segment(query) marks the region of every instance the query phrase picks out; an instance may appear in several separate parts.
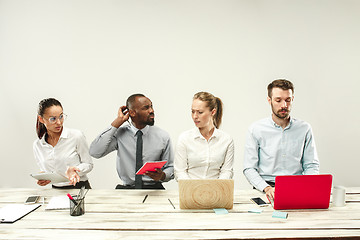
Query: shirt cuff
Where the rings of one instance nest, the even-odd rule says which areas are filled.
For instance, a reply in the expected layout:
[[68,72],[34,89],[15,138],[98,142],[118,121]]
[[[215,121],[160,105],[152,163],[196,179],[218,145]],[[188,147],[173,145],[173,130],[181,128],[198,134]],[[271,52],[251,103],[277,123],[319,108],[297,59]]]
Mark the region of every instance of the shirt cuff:
[[264,191],[264,190],[267,186],[271,186],[269,185],[264,181],[262,182],[257,186],[255,186],[258,190],[263,191]]
[[160,182],[167,182],[174,178],[174,174],[173,173],[169,173],[164,171],[165,175],[166,175],[164,180],[162,181],[161,179]]

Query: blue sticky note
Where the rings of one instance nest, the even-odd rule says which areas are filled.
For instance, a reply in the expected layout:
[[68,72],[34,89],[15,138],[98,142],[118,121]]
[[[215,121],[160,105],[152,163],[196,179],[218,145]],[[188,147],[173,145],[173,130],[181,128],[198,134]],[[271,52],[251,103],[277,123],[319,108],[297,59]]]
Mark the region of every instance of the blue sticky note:
[[247,211],[250,213],[258,213],[258,214],[262,213],[263,210],[261,209],[251,209]]
[[274,211],[272,215],[272,217],[276,218],[280,218],[285,219],[288,217],[288,213],[284,212],[276,211]]
[[224,208],[215,208],[217,209],[213,209],[216,214],[228,214],[228,211]]

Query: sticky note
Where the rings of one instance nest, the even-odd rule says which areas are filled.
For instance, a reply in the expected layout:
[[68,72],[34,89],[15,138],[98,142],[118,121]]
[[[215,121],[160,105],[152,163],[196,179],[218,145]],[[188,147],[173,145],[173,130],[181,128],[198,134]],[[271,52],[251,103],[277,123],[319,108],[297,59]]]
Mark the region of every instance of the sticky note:
[[263,210],[261,209],[251,209],[247,211],[250,213],[258,213],[258,214],[262,213]]
[[215,208],[217,209],[213,209],[216,214],[228,214],[228,211],[224,208]]
[[274,211],[272,215],[273,218],[279,218],[286,219],[288,217],[288,213],[284,212],[276,211]]

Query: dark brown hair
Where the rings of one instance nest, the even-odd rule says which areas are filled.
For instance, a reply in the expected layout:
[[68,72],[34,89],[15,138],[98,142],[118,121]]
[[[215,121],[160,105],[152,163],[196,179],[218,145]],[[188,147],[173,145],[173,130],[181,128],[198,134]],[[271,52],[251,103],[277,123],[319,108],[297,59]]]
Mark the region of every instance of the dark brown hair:
[[285,79],[277,79],[279,80],[275,80],[269,84],[267,88],[268,92],[268,97],[272,98],[272,89],[275,88],[281,88],[283,90],[287,90],[291,89],[293,94],[294,92],[294,88],[293,84],[289,81]]
[[206,92],[199,92],[194,95],[193,100],[198,99],[207,103],[207,107],[209,107],[211,112],[214,109],[216,109],[216,113],[213,118],[214,124],[216,128],[219,128],[220,124],[221,126],[223,111],[223,104],[220,98],[216,97],[210,93]]
[[43,116],[44,112],[45,114],[46,109],[52,106],[60,106],[62,109],[62,107],[61,103],[57,100],[53,98],[49,98],[41,100],[38,107],[38,113],[36,125],[36,131],[39,139],[41,139],[43,136],[47,131],[47,130],[44,124],[39,121],[38,116],[44,117]]

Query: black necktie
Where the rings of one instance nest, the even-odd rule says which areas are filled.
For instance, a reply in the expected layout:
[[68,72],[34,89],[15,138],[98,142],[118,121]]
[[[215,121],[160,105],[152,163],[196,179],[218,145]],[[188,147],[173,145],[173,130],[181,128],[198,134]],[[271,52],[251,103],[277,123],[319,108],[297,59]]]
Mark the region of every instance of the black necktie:
[[[142,136],[143,134],[139,129],[137,133],[136,132],[137,137],[136,150],[136,166],[135,173],[140,169],[143,164],[142,161],[142,157],[143,143]],[[135,175],[135,189],[141,189],[142,187],[142,175]]]

